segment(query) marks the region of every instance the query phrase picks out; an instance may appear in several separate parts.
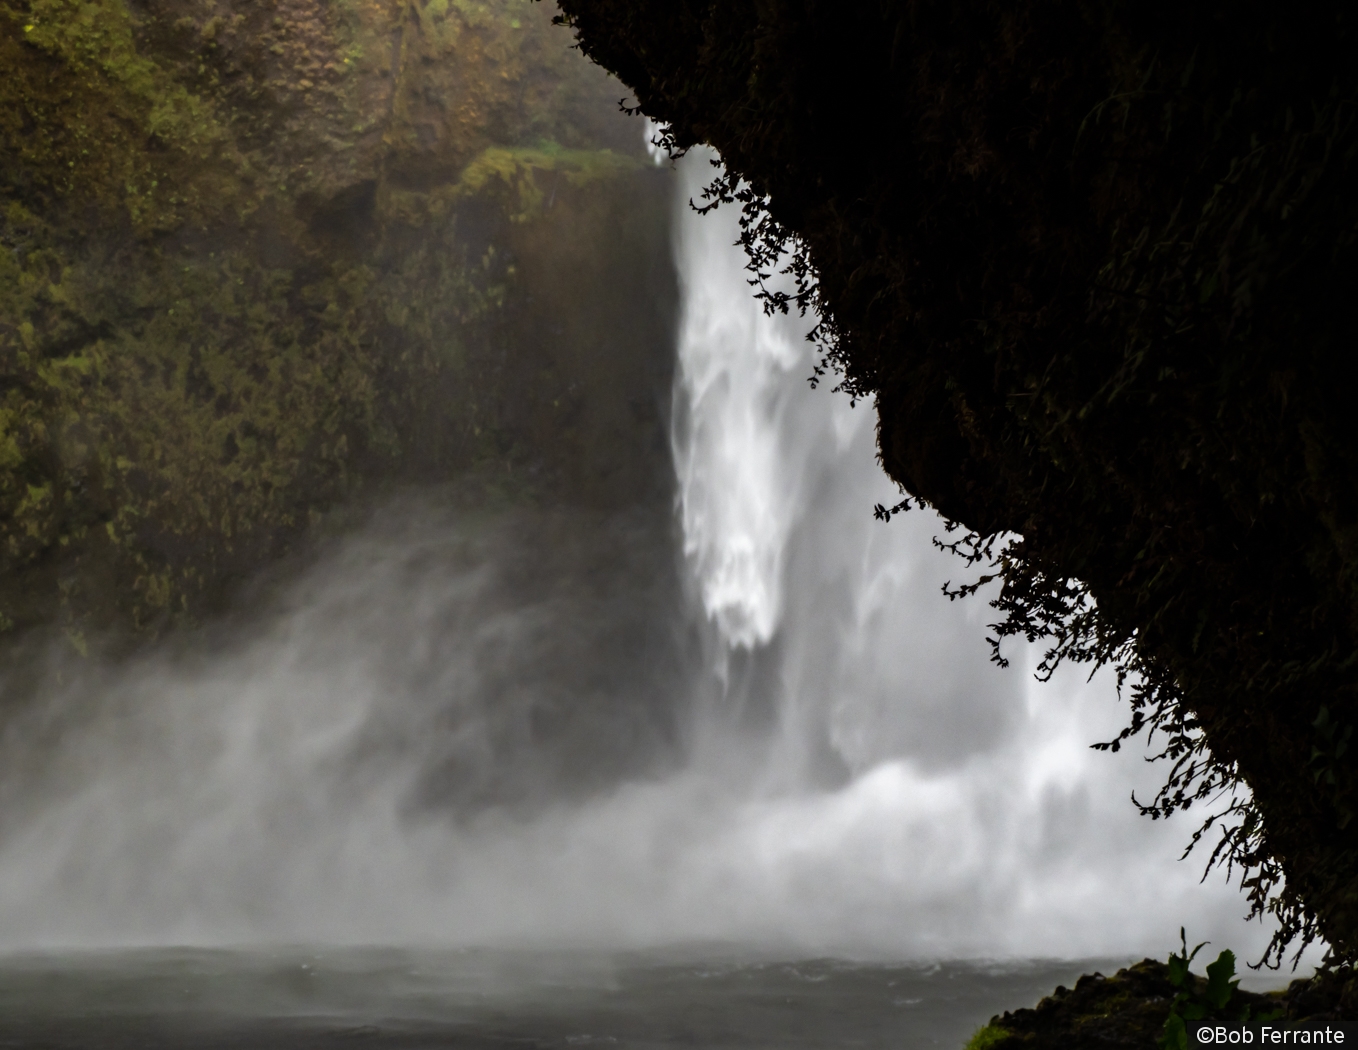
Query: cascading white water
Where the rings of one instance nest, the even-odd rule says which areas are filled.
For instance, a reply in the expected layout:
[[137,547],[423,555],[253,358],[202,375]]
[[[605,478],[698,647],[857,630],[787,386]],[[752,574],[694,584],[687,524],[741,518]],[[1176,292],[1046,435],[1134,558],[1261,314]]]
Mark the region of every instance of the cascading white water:
[[684,293],[674,441],[683,546],[700,618],[717,634],[712,665],[671,666],[659,638],[682,612],[662,585],[664,531],[633,520],[440,510],[428,500],[379,517],[324,558],[242,638],[49,682],[43,702],[10,721],[0,744],[0,946],[287,941],[640,945],[714,939],[795,952],[910,957],[1164,953],[1180,926],[1246,952],[1259,948],[1266,931],[1238,924],[1239,893],[1174,860],[1190,829],[1138,820],[1126,794],[1155,780],[1134,755],[1097,756],[1086,745],[1115,731],[1123,713],[1104,686],[1065,677],[1046,687],[987,665],[982,601],[949,605],[938,585],[960,569],[929,546],[938,522],[920,513],[880,526],[869,508],[896,495],[874,461],[872,408],[807,386],[811,353],[794,321],[764,318],[747,287],[729,213],[698,217],[683,206],[709,168],[695,155],[680,170],[675,251]]
[[[967,571],[930,542],[944,523],[920,511],[882,526],[869,509],[900,498],[875,460],[874,408],[808,385],[814,362],[805,321],[765,314],[750,292],[733,214],[700,216],[681,207],[676,247],[685,302],[680,335],[675,439],[685,550],[703,608],[728,652],[768,650],[760,671],[776,700],[777,726],[765,781],[783,792],[784,821],[806,883],[864,906],[847,925],[884,931],[912,950],[999,952],[1129,950],[1167,942],[1178,919],[1212,926],[1221,940],[1259,945],[1261,929],[1237,927],[1240,899],[1218,883],[1198,888],[1194,863],[1176,864],[1172,856],[1189,829],[1149,826],[1126,801],[1131,786],[1153,794],[1155,772],[1089,750],[1088,743],[1114,735],[1124,714],[1107,680],[1091,686],[1067,674],[1042,687],[1021,671],[1002,672],[986,662],[984,599],[947,603],[940,584]],[[711,171],[708,154],[683,161],[681,201],[696,199]]]
[[674,445],[684,546],[705,609],[729,645],[747,648],[768,644],[781,618],[785,550],[801,508],[803,475],[786,444],[798,429],[788,421],[800,414],[800,391],[788,374],[804,365],[795,322],[765,316],[746,292],[742,254],[730,250],[730,225],[720,220],[692,222],[680,217],[678,250],[684,307],[679,334],[679,387],[676,403]]

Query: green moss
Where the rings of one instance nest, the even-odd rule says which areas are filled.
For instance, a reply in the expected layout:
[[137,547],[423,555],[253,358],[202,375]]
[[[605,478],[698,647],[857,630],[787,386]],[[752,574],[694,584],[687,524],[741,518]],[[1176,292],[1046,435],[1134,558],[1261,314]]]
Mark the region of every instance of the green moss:
[[415,228],[447,218],[461,201],[471,198],[493,199],[512,223],[525,223],[540,217],[562,187],[579,189],[630,174],[643,166],[636,158],[617,154],[610,150],[567,150],[550,141],[531,148],[491,147],[483,151],[463,169],[457,181],[431,190],[421,191],[393,188],[384,194],[380,204],[384,218]]
[[141,237],[173,229],[191,218],[204,219],[237,201],[244,191],[240,158],[231,156],[232,144],[220,104],[182,84],[173,70],[139,51],[134,34],[136,23],[122,0],[37,0],[27,5],[0,5],[0,49],[8,75],[0,94],[5,117],[0,119],[0,144],[14,161],[1,177],[15,193],[56,197],[80,208],[93,204],[109,217],[122,213]]
[[1010,1039],[1012,1035],[1010,1031],[992,1022],[981,1027],[971,1036],[965,1046],[965,1050],[990,1050]]
[[[62,621],[74,644],[98,626],[153,633],[195,616],[237,579],[293,543],[335,506],[376,483],[410,475],[443,478],[471,468],[506,474],[497,487],[524,494],[515,466],[538,451],[505,399],[549,400],[503,366],[505,317],[522,260],[514,232],[548,226],[638,170],[606,135],[574,122],[577,100],[606,84],[548,25],[550,12],[525,0],[419,5],[360,0],[284,12],[229,0],[151,0],[134,15],[124,0],[0,0],[0,239],[0,631]],[[556,383],[554,372],[536,363],[522,372]]]

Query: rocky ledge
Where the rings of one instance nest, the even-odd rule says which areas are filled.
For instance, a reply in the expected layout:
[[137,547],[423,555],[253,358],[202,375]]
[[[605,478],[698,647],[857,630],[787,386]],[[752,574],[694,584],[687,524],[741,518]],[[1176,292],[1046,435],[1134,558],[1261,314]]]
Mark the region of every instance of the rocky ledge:
[[[1142,1050],[1160,1043],[1174,998],[1183,989],[1172,982],[1168,965],[1147,958],[1108,977],[1098,972],[1082,976],[1073,989],[1060,986],[1034,1008],[1017,1009],[994,1017],[973,1035],[966,1050],[1044,1050],[1049,1047],[1067,1050],[1136,1048]],[[1281,1010],[1280,1023],[1310,1027],[1332,1023],[1354,1023],[1358,1018],[1358,981],[1349,967],[1320,972],[1312,978],[1294,980],[1282,991],[1262,995],[1235,988],[1230,1001],[1231,1008],[1249,1007],[1254,1015],[1268,1010]],[[1206,978],[1192,976],[1193,992],[1201,993],[1207,986]]]

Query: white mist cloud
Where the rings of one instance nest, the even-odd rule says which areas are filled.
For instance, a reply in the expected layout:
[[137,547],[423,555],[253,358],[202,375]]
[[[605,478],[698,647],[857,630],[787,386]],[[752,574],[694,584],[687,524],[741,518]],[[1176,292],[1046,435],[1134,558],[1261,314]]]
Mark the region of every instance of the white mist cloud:
[[1136,816],[1129,792],[1153,793],[1156,775],[1133,750],[1097,755],[1087,745],[1115,733],[1126,713],[1106,680],[1033,683],[1021,652],[1008,672],[986,664],[984,600],[947,603],[938,587],[963,569],[929,544],[940,523],[917,512],[884,526],[871,520],[871,505],[895,495],[874,461],[871,409],[806,387],[810,351],[780,327],[761,328],[721,216],[680,218],[679,264],[688,276],[676,457],[686,553],[701,606],[691,616],[666,580],[675,560],[668,521],[562,512],[447,510],[432,500],[399,505],[332,549],[243,630],[152,653],[124,665],[54,668],[35,699],[10,715],[0,736],[0,947],[182,943],[302,942],[639,946],[714,939],[800,953],[905,958],[1167,954],[1182,923],[1193,937],[1257,954],[1269,930],[1241,923],[1242,895],[1178,857],[1192,820],[1152,823]]

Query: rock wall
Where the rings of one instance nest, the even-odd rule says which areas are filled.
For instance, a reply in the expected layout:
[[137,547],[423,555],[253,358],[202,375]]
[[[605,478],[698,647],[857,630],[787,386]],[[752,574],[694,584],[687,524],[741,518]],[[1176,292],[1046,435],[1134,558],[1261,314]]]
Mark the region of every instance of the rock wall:
[[642,155],[637,125],[617,112],[618,87],[581,57],[542,5],[523,0],[265,0],[6,0],[0,4],[0,411],[0,628],[13,632],[59,621],[78,647],[91,629],[145,636],[200,616],[257,568],[290,549],[333,508],[402,483],[472,476],[508,498],[609,506],[667,498],[665,426],[674,288],[667,255],[667,180]]

